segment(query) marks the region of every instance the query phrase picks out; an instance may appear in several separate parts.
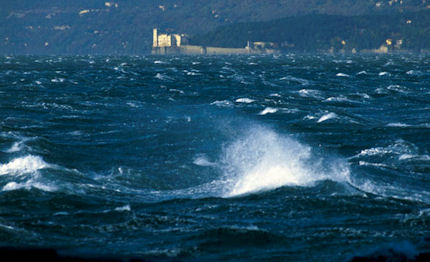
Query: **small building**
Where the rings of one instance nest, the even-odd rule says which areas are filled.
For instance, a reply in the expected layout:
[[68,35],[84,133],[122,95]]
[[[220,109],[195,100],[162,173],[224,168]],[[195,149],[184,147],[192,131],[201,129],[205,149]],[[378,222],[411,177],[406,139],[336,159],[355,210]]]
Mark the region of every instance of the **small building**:
[[[252,44],[254,49],[259,49],[261,50],[270,48],[274,48],[275,44],[271,42],[264,42],[258,41],[260,42],[253,42]],[[249,47],[249,42],[248,45]]]
[[158,31],[155,27],[153,30],[153,46],[154,48],[161,47],[180,47],[181,45],[182,40],[182,36],[178,34],[158,34]]

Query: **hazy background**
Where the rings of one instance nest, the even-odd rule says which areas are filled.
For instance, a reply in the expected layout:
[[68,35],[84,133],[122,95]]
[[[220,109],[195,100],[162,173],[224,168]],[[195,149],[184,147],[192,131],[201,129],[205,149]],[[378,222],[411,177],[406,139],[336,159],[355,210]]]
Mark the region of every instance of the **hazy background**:
[[[392,50],[397,51],[407,50],[421,52],[430,50],[430,0],[252,0],[121,0],[112,1],[100,0],[1,0],[0,15],[0,54],[59,54],[63,55],[84,54],[103,54],[114,55],[145,54],[151,51],[152,37],[152,28],[157,27],[162,31],[188,34],[192,44],[235,47],[243,47],[247,41],[272,41],[285,51],[325,51],[329,50],[350,52],[353,48],[358,51],[378,48],[389,39],[393,40]],[[402,45],[394,49],[397,40],[401,40]]]

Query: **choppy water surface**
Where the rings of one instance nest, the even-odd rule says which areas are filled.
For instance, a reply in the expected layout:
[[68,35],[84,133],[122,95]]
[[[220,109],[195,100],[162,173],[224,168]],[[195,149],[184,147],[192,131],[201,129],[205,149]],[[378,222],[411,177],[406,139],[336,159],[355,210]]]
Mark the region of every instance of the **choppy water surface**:
[[0,57],[0,246],[51,247],[74,254],[106,254],[154,259],[173,258],[182,260],[229,261],[322,261],[341,261],[385,247],[403,250],[409,255],[429,251],[430,223],[430,57],[414,55],[394,56],[338,56],[285,55],[281,56],[185,57]]

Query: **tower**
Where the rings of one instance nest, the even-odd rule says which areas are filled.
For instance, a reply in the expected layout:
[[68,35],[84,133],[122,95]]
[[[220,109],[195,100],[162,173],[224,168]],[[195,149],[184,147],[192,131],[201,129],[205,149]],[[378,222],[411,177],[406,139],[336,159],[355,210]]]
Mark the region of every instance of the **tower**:
[[153,31],[153,47],[158,47],[158,35],[157,28],[154,28]]

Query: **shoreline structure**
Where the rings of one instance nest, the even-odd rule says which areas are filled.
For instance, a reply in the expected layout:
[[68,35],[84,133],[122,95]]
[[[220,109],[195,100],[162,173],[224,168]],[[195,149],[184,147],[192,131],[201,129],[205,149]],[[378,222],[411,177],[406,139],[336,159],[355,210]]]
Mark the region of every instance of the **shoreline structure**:
[[269,42],[254,42],[250,43],[248,40],[247,46],[243,48],[235,48],[213,47],[207,46],[193,45],[183,44],[187,42],[185,34],[159,34],[157,28],[153,28],[153,39],[152,54],[161,55],[177,54],[194,55],[199,55],[203,54],[208,55],[217,55],[240,54],[272,54],[281,52],[273,47],[274,44]]

